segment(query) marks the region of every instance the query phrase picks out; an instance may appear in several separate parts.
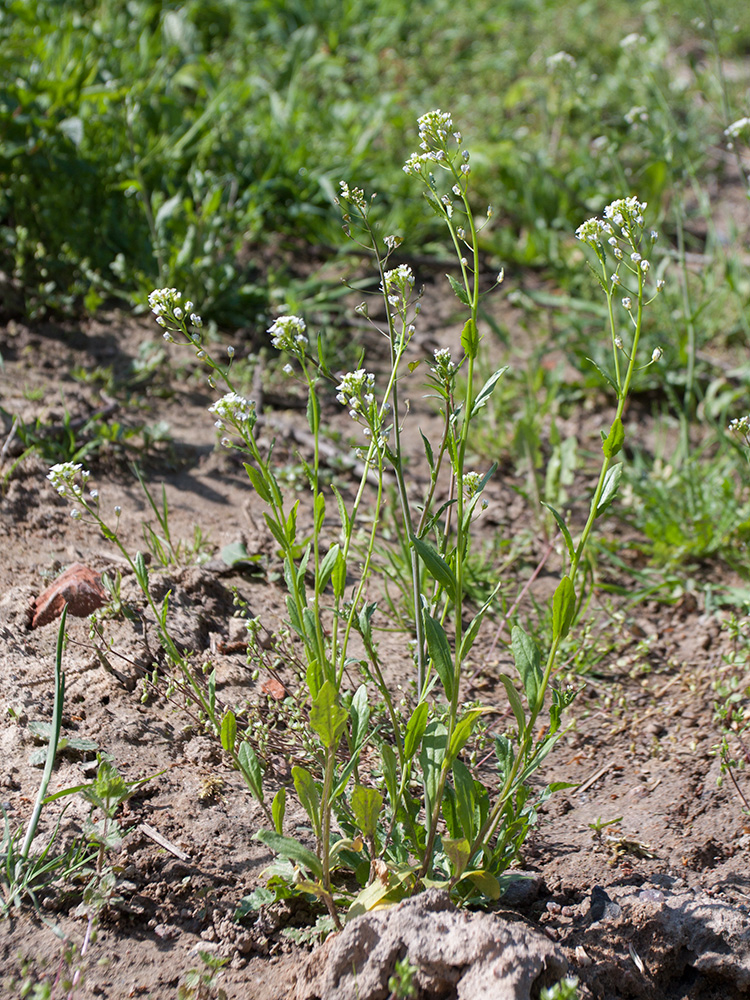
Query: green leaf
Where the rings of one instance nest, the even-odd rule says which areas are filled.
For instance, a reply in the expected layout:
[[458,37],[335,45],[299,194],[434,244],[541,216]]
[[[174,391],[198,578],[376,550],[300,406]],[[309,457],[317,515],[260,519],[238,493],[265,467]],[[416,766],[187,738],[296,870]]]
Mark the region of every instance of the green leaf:
[[368,839],[374,836],[377,826],[377,821],[383,805],[383,797],[376,789],[367,787],[360,784],[355,784],[351,800],[352,811],[356,822],[363,836]]
[[331,576],[331,580],[335,597],[338,599],[342,599],[346,585],[346,561],[342,552],[340,550]]
[[233,752],[236,738],[237,725],[235,716],[231,709],[228,709],[222,719],[220,731],[220,738],[222,747],[228,752]]
[[446,758],[449,765],[454,761],[470,737],[477,720],[484,712],[483,708],[470,709],[463,718],[457,723],[452,734]]
[[254,836],[279,856],[290,859],[308,870],[319,879],[323,879],[323,871],[321,862],[313,852],[295,839],[284,836],[272,831],[261,830]]
[[412,535],[412,542],[420,558],[430,574],[446,591],[451,599],[455,604],[457,583],[455,575],[450,567],[434,547],[424,540]]
[[454,681],[453,674],[453,667],[450,648],[446,634],[438,620],[433,618],[425,611],[423,614],[426,640],[429,654],[442,683],[448,701],[452,702]]
[[441,768],[445,757],[447,738],[447,730],[443,723],[436,720],[428,724],[423,738],[419,761],[422,769],[425,798],[425,806],[427,817],[431,815],[434,805],[439,785]]
[[619,417],[614,420],[607,436],[603,442],[602,449],[605,457],[610,458],[614,457],[621,450],[624,440],[624,428],[621,420]]
[[510,366],[504,366],[493,373],[487,380],[477,395],[473,403],[470,413],[472,417],[482,408],[487,404],[495,388],[497,383]]
[[618,388],[616,383],[610,375],[603,369],[591,358],[586,358],[598,372],[613,389],[618,394]]
[[504,674],[500,674],[499,678],[505,687],[509,702],[517,722],[520,734],[525,731],[525,713],[521,699],[510,677]]
[[356,748],[362,747],[367,734],[367,729],[370,717],[370,708],[368,703],[367,690],[365,685],[361,684],[352,698],[350,708],[350,712],[352,736],[352,745]]
[[460,760],[455,760],[452,765],[453,779],[458,817],[464,835],[469,841],[473,841],[476,833],[475,826],[475,793],[474,780],[468,768]]
[[415,709],[407,725],[406,730],[404,746],[405,757],[407,761],[411,761],[415,754],[422,740],[427,724],[429,709],[426,702],[421,702]]
[[320,405],[315,391],[311,388],[308,394],[308,399],[306,411],[308,424],[312,433],[315,434],[320,425]]
[[531,711],[535,711],[538,705],[539,690],[542,679],[541,656],[538,648],[532,638],[519,626],[513,626],[511,642],[516,667],[522,680],[528,703]]
[[420,428],[420,434],[423,442],[425,453],[431,473],[434,473],[435,469],[433,449],[430,442]]
[[566,638],[575,613],[576,599],[574,586],[567,574],[562,579],[555,592],[553,599],[553,638]]
[[334,484],[331,488],[336,498],[342,530],[345,536],[349,535],[351,526],[349,517],[344,500],[340,492]]
[[266,483],[260,471],[248,463],[244,463],[244,467],[253,488],[261,499],[266,503],[270,503],[272,498],[271,492]]
[[471,853],[470,844],[466,838],[454,839],[444,837],[442,841],[443,849],[451,863],[452,869],[452,874],[454,878],[460,878],[464,871],[468,863]]
[[253,795],[258,801],[263,802],[264,798],[262,785],[263,777],[262,769],[259,761],[252,747],[247,741],[243,741],[238,752],[238,758],[242,773]]
[[325,747],[329,749],[336,746],[345,728],[347,719],[347,712],[337,704],[337,693],[331,681],[326,681],[321,688],[313,702],[310,712],[310,725]]
[[272,805],[272,816],[276,833],[283,836],[283,825],[285,816],[286,804],[286,788],[281,786],[274,797]]
[[386,787],[391,803],[392,808],[396,809],[398,798],[398,765],[396,756],[392,748],[385,742],[381,748],[381,757],[383,768],[383,775]]
[[469,880],[481,891],[483,895],[493,901],[499,899],[501,892],[501,887],[496,877],[489,872],[482,870],[475,870],[464,873],[464,878]]
[[316,535],[320,535],[325,517],[325,498],[324,494],[319,492],[315,498],[314,505],[314,527]]
[[515,756],[513,746],[510,740],[506,736],[502,735],[495,738],[494,745],[496,754],[501,771],[501,776],[503,781],[510,772],[513,766]]
[[292,775],[297,795],[302,805],[311,821],[316,838],[320,841],[321,835],[321,825],[320,796],[314,779],[308,770],[303,767],[295,765],[292,769]]
[[574,561],[575,549],[570,532],[561,514],[548,503],[542,501],[542,503],[553,515],[563,535],[570,559]]
[[227,544],[221,548],[219,555],[220,559],[228,566],[242,570],[250,570],[258,572],[259,568],[257,565],[261,558],[258,554],[251,556],[248,552],[244,543],[240,541]]
[[470,358],[476,358],[478,352],[479,342],[478,331],[473,317],[468,319],[464,327],[461,336],[461,344],[466,354]]
[[293,545],[296,539],[296,525],[297,513],[299,506],[299,499],[291,507],[285,526],[285,533],[286,539],[290,545]]
[[274,516],[267,511],[264,511],[264,518],[268,527],[277,543],[281,546],[282,550],[286,548],[286,539],[284,529],[276,521]]
[[604,480],[602,492],[599,502],[596,509],[596,517],[598,517],[612,504],[616,497],[623,470],[623,463],[618,463],[608,469]]
[[470,305],[470,301],[465,286],[451,275],[446,275],[454,293],[461,302],[465,305]]
[[341,550],[339,544],[335,543],[326,554],[320,564],[318,580],[317,584],[318,594],[323,592],[333,572]]

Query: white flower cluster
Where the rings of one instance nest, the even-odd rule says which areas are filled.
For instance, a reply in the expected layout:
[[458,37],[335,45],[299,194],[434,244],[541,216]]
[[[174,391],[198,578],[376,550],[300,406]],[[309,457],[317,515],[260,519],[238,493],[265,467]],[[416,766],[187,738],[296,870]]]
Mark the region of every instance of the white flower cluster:
[[417,121],[420,140],[420,148],[427,150],[431,145],[443,146],[446,142],[453,129],[453,122],[452,117],[449,113],[436,109],[421,116]]
[[[453,131],[453,120],[449,113],[437,109],[423,115],[418,119],[419,145],[422,153],[414,153],[409,156],[403,167],[404,172],[408,174],[420,174],[425,165],[431,163],[448,163],[447,143],[451,135],[459,147],[463,141],[460,131]],[[465,174],[469,173],[468,162],[464,162],[460,170]],[[468,152],[464,150],[463,154],[464,161],[468,161]]]
[[464,474],[463,479],[463,486],[464,494],[468,497],[474,496],[479,488],[482,478],[481,474],[475,471],[471,471]]
[[728,431],[741,434],[747,439],[750,434],[750,415],[745,415],[741,417],[733,419],[728,426]]
[[575,68],[577,64],[576,60],[568,51],[561,50],[546,58],[546,66],[548,71],[552,71],[559,67],[566,67]]
[[[80,503],[89,514],[94,516],[98,520],[99,516],[96,510],[99,500],[99,492],[95,489],[89,489],[88,499],[85,495],[85,489],[91,476],[90,471],[82,467],[80,463],[65,462],[54,465],[50,468],[47,477],[53,487],[60,496],[74,503]],[[83,520],[83,514],[80,509],[74,508],[70,511],[70,516],[75,520]],[[115,506],[114,511],[118,519],[121,513],[121,507]],[[92,521],[87,523],[96,523]]]
[[358,419],[361,414],[370,411],[374,402],[374,393],[373,393],[375,377],[373,373],[369,373],[364,369],[359,369],[343,376],[337,388],[337,400],[343,405],[348,406],[353,419]]
[[750,117],[745,116],[730,124],[724,131],[725,136],[730,139],[735,139],[750,129]]
[[79,475],[84,487],[91,475],[90,471],[84,469],[80,463],[65,462],[52,466],[47,476],[53,487],[61,496],[72,498],[80,498],[83,494],[83,489],[76,481]]
[[251,430],[255,423],[257,418],[254,400],[253,402],[231,391],[209,407],[209,411],[217,416],[215,423],[217,429],[224,430],[228,422],[241,432]]
[[186,333],[186,322],[185,318],[187,315],[192,326],[199,330],[203,325],[202,318],[193,311],[194,303],[189,300],[182,303],[182,293],[175,288],[154,289],[148,296],[148,302],[158,324],[167,329],[163,339],[171,340],[171,333],[176,332]]
[[390,305],[396,308],[406,306],[415,282],[413,271],[409,265],[401,264],[397,268],[385,272],[384,279],[381,283],[381,291],[384,291]]
[[439,381],[448,384],[452,381],[456,371],[456,366],[452,359],[451,352],[448,348],[434,349],[434,363],[432,370]]
[[631,126],[638,123],[647,123],[649,120],[649,114],[647,108],[644,106],[634,106],[624,116],[626,123]]
[[284,315],[277,318],[275,322],[269,327],[267,332],[271,335],[273,346],[282,351],[299,356],[304,353],[304,349],[308,342],[305,322],[301,317],[292,315]]
[[355,187],[351,189],[345,181],[339,181],[340,193],[340,197],[344,200],[353,204],[363,212],[366,207],[366,199],[363,189]]

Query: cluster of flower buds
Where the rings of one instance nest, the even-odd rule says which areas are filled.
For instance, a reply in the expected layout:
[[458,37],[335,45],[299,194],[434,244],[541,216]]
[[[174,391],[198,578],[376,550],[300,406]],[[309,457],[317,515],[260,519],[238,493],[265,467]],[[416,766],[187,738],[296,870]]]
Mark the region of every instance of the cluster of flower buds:
[[[215,427],[219,430],[234,430],[243,438],[251,432],[257,420],[255,402],[247,399],[234,392],[229,392],[209,407],[209,411],[216,416]],[[222,444],[226,447],[230,447],[232,442],[226,435],[222,440]]]
[[193,343],[196,335],[188,332],[187,328],[188,322],[196,331],[203,327],[202,318],[194,311],[194,303],[189,300],[182,302],[182,293],[174,288],[156,289],[149,294],[148,302],[158,324],[165,329],[164,339],[172,342],[174,334],[183,334]]

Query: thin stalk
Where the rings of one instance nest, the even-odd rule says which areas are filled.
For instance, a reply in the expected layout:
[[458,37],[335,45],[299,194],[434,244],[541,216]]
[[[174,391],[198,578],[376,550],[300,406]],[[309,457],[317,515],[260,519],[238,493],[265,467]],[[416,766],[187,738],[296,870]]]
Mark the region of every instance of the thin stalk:
[[63,608],[58,632],[55,662],[55,688],[52,717],[45,766],[34,806],[21,849],[16,872],[16,878],[28,859],[28,855],[37,830],[54,765],[60,737],[65,689],[65,675],[62,669],[62,661],[68,606],[66,602]]

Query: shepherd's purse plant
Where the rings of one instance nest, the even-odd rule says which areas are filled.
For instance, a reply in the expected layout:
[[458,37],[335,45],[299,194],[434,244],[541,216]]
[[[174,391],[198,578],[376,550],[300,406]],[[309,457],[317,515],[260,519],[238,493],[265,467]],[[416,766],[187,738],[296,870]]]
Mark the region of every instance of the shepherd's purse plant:
[[[480,282],[479,227],[470,200],[471,157],[449,114],[435,110],[419,119],[419,148],[404,165],[446,226],[459,265],[450,283],[466,315],[454,347],[436,350],[422,365],[405,359],[419,320],[420,303],[413,272],[407,264],[390,265],[402,238],[379,234],[372,220],[373,197],[343,182],[339,193],[346,231],[373,259],[385,305],[385,321],[373,324],[387,339],[390,360],[385,373],[368,369],[365,357],[353,372],[336,372],[321,337],[311,338],[303,317],[280,314],[269,330],[273,346],[285,355],[284,370],[304,387],[312,446],[305,462],[309,493],[289,498],[280,485],[272,447],[263,446],[255,403],[236,392],[230,365],[215,360],[204,342],[201,318],[174,287],[153,291],[149,302],[166,339],[191,347],[208,369],[208,384],[227,389],[210,407],[224,447],[241,452],[250,485],[265,506],[265,521],[283,567],[286,621],[303,666],[312,753],[291,771],[296,795],[309,819],[311,835],[306,843],[288,835],[285,824],[286,787],[278,788],[269,807],[265,791],[269,780],[231,708],[220,712],[170,638],[166,603],[154,608],[164,649],[182,677],[184,687],[262,805],[269,825],[257,835],[278,856],[268,881],[277,895],[309,893],[325,904],[332,923],[428,886],[447,887],[458,900],[496,899],[540,806],[559,786],[534,787],[530,780],[560,738],[563,712],[575,696],[556,677],[557,654],[583,600],[582,560],[595,524],[616,498],[623,465],[617,461],[625,438],[623,413],[637,371],[660,360],[659,348],[643,360],[640,346],[643,312],[663,283],[650,288],[650,254],[658,235],[645,227],[646,206],[634,197],[619,198],[577,229],[607,302],[611,366],[599,372],[614,394],[614,418],[602,430],[602,459],[585,523],[576,538],[562,512],[549,508],[561,532],[563,569],[552,601],[552,642],[542,651],[520,624],[513,627],[511,646],[518,677],[501,676],[514,721],[494,742],[495,767],[490,778],[471,765],[466,749],[479,730],[485,708],[464,703],[466,664],[495,594],[472,613],[465,598],[465,575],[474,526],[486,505],[484,494],[496,468],[469,468],[472,431],[506,370],[501,366],[480,384],[478,379]],[[396,688],[388,678],[380,655],[378,599],[383,593],[375,551],[390,482],[395,483],[401,529],[410,544],[413,622],[410,635],[412,683]],[[321,475],[322,395],[331,387],[359,434],[360,479],[349,491],[326,485]],[[421,434],[429,482],[421,493],[406,471],[404,382],[419,379],[423,379],[440,408],[442,431],[434,441]],[[76,503],[71,516],[90,521],[125,552],[116,529],[103,521],[96,491],[86,493],[88,472],[71,464],[54,467],[49,476],[61,494]],[[148,600],[148,576],[142,557],[126,554]],[[259,622],[249,621],[250,657]]]

